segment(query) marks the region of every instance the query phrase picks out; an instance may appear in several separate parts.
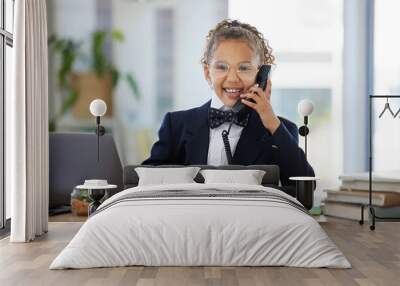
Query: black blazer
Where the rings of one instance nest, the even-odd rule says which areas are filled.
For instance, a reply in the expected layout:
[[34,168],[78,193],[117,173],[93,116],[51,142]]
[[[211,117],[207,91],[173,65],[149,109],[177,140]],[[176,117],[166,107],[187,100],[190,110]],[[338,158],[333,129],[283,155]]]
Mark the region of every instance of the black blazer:
[[[280,178],[282,186],[293,185],[295,184],[288,179],[292,176],[314,176],[314,171],[305,158],[304,152],[298,146],[298,130],[296,124],[284,118],[279,117],[281,124],[273,135],[264,127],[259,116],[256,111],[251,110],[248,124],[243,130],[237,144],[235,152],[233,156],[233,164],[243,165],[264,164],[277,164],[280,168]],[[166,114],[159,130],[159,140],[153,145],[150,157],[141,164],[159,165],[168,164],[188,165],[199,164],[207,164],[208,151],[209,145],[209,134],[208,111],[212,100],[210,100],[202,106],[182,111],[170,112]]]

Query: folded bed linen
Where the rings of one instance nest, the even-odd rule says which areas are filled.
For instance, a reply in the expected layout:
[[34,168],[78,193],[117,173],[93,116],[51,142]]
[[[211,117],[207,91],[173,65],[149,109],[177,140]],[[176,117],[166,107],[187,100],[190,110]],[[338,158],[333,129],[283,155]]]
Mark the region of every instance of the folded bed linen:
[[86,222],[71,241],[50,265],[50,269],[108,267],[135,265],[156,266],[279,266],[347,268],[352,266],[319,225],[296,199],[279,190],[263,186],[236,184],[207,184],[189,183],[165,185],[140,186],[125,190],[106,200]]

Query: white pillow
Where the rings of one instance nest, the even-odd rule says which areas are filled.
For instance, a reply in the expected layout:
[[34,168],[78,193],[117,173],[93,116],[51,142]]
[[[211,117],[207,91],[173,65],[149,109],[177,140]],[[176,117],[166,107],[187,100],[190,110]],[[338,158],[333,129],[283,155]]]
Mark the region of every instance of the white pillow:
[[266,172],[262,170],[222,170],[208,169],[206,170],[201,170],[200,172],[204,178],[206,183],[229,183],[244,184],[257,185],[261,185],[263,177]]
[[157,185],[174,184],[195,183],[194,179],[201,168],[197,167],[188,167],[166,168],[156,168],[136,167],[135,170],[138,174],[139,178],[138,186]]

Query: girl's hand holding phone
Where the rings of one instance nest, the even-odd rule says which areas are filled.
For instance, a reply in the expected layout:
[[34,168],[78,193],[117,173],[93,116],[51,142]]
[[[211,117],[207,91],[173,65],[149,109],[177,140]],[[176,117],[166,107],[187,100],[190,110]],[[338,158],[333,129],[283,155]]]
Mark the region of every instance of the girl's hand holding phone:
[[[280,120],[275,114],[272,107],[270,100],[271,96],[271,82],[272,81],[268,80],[267,85],[265,91],[264,91],[256,84],[248,89],[248,92],[240,95],[241,102],[247,106],[253,109],[258,113],[263,124],[265,128],[269,130],[273,134],[277,130],[280,124]],[[245,99],[254,99],[255,103]]]

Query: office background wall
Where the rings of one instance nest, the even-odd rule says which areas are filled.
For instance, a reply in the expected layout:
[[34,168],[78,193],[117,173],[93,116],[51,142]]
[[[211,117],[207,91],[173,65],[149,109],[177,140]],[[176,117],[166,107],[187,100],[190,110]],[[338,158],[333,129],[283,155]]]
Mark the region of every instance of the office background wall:
[[[105,120],[106,128],[114,134],[123,164],[139,163],[148,156],[150,147],[156,138],[156,133],[165,112],[199,106],[210,98],[211,92],[204,78],[200,60],[208,31],[219,21],[227,17],[236,18],[250,23],[258,28],[270,42],[277,59],[277,64],[273,74],[273,104],[277,113],[299,124],[301,120],[297,113],[297,104],[303,97],[313,100],[317,108],[311,119],[311,131],[309,145],[310,160],[320,178],[319,190],[336,184],[341,168],[341,148],[339,120],[341,96],[341,68],[342,10],[341,1],[317,1],[307,0],[301,5],[293,0],[279,2],[269,1],[206,1],[183,0],[179,1],[134,1],[122,0],[106,1],[98,0],[76,1],[56,0],[51,3],[51,32],[61,36],[82,40],[84,50],[89,51],[88,39],[91,32],[97,29],[119,29],[125,34],[125,42],[111,46],[110,53],[113,63],[123,72],[131,72],[137,80],[141,95],[139,99],[132,96],[126,83],[121,82],[113,93],[114,110],[112,119]],[[58,130],[87,130],[94,122],[89,120],[75,120],[71,114],[67,114],[58,124]],[[60,104],[56,81],[54,77],[52,103],[54,111]],[[77,69],[84,69],[84,63],[77,63]],[[318,193],[317,202],[322,194]],[[260,9],[251,9],[257,5]],[[53,59],[54,67],[58,63]]]
[[[371,69],[367,52],[378,43],[365,41],[373,28],[390,31],[395,19],[379,16],[379,24],[374,25],[369,17],[377,13],[386,14],[380,4],[374,9],[373,1],[302,0],[260,1],[220,0],[216,1],[174,0],[143,1],[127,0],[49,0],[49,33],[83,41],[83,51],[90,52],[89,37],[91,32],[100,29],[108,30],[120,29],[125,37],[125,42],[106,46],[107,54],[122,73],[132,73],[138,83],[140,98],[132,96],[127,82],[121,82],[113,92],[113,118],[105,118],[104,123],[108,131],[113,133],[123,164],[139,163],[148,156],[152,144],[157,138],[157,131],[166,112],[199,106],[210,98],[211,92],[204,79],[200,61],[207,33],[217,22],[227,17],[240,19],[257,27],[270,42],[277,60],[272,76],[273,86],[272,103],[277,113],[299,124],[301,120],[297,113],[297,103],[305,97],[314,101],[316,110],[310,119],[309,159],[321,179],[318,185],[317,204],[322,196],[321,189],[335,187],[339,184],[338,177],[343,171],[353,172],[366,170],[365,158],[367,127],[365,105],[371,70],[375,67],[391,73],[400,67],[394,62],[388,70],[378,61]],[[94,119],[78,120],[68,112],[57,124],[57,130],[62,131],[90,130],[94,124]],[[50,114],[57,112],[61,104],[59,91],[55,74],[58,60],[50,55]],[[384,73],[374,79],[384,86],[387,81]],[[82,71],[87,68],[84,61],[79,61],[75,68]],[[394,38],[387,33],[383,40],[389,46]],[[389,91],[397,91],[394,78]],[[379,57],[384,57],[385,48],[381,45]],[[395,12],[395,1],[388,1]],[[382,143],[377,152],[385,152]],[[301,138],[300,147],[305,146]]]
[[[375,25],[372,27],[374,35],[373,40],[373,58],[372,69],[374,73],[372,78],[374,94],[395,94],[400,95],[400,57],[398,53],[400,49],[400,38],[394,35],[397,28],[400,24],[400,20],[397,13],[400,9],[400,2],[395,0],[389,0],[387,1],[375,1],[374,10],[374,21]],[[374,169],[378,171],[395,171],[398,175],[400,172],[400,116],[394,119],[387,112],[379,119],[378,117],[385,105],[386,100],[380,100],[375,102],[374,107],[373,137],[374,155]],[[400,109],[400,99],[394,99],[389,102],[395,114]]]

